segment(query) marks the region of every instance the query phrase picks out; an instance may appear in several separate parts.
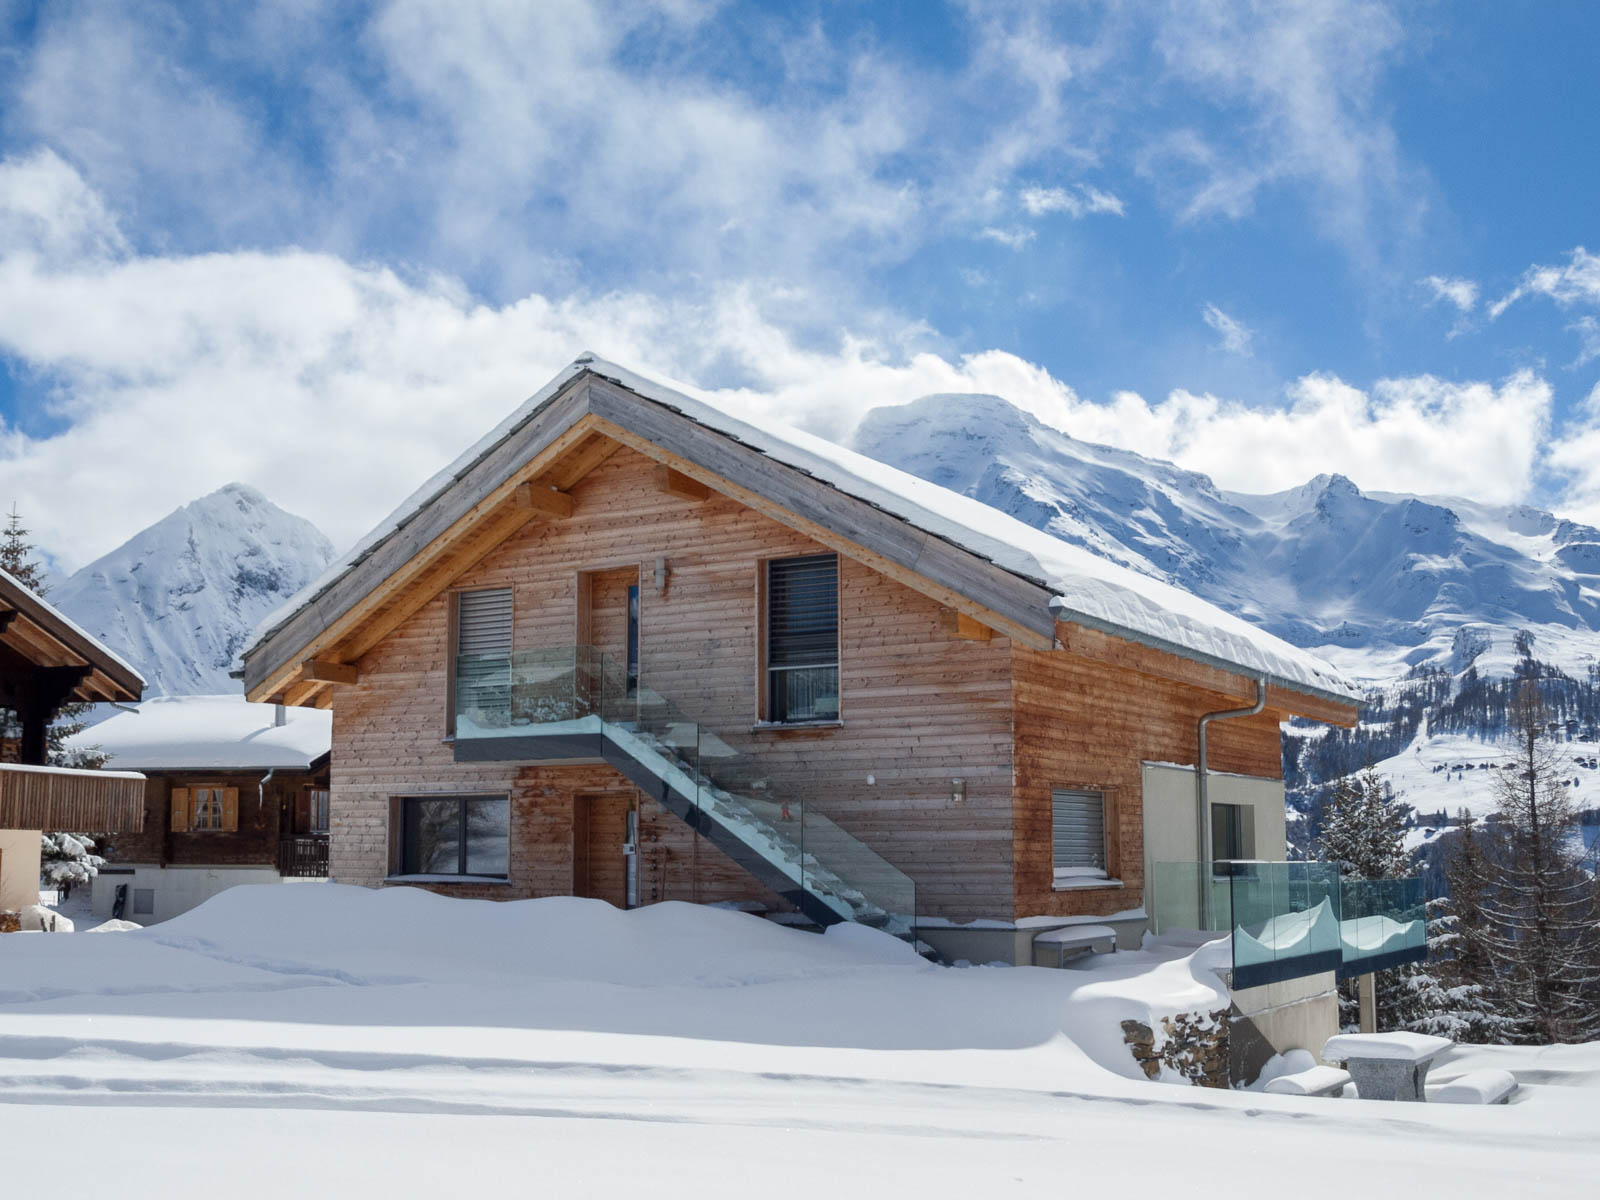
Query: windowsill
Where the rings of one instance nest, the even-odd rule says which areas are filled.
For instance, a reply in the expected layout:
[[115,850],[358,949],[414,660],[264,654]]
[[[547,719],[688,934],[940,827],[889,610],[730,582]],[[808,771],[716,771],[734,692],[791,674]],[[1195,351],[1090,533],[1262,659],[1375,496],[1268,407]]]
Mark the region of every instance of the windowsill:
[[1053,891],[1097,889],[1121,889],[1124,885],[1122,880],[1113,878],[1086,876],[1057,878],[1053,882]]
[[385,876],[384,883],[438,883],[498,886],[510,886],[510,880],[505,877],[497,877],[451,874],[410,874]]
[[835,729],[844,726],[844,721],[837,719],[797,722],[757,722],[750,727],[752,732],[772,732]]

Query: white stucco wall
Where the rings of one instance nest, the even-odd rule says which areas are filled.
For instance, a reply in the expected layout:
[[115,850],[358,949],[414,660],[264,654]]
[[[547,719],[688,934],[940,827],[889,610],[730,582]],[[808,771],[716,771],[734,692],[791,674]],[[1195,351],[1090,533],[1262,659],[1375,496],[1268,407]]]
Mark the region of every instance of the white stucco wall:
[[16,910],[39,903],[39,877],[41,866],[41,833],[37,831],[0,829],[0,910]]
[[[1142,765],[1142,780],[1146,890],[1144,902],[1153,917],[1164,899],[1159,893],[1162,882],[1174,880],[1172,875],[1157,868],[1162,863],[1195,863],[1197,854],[1195,771],[1192,767],[1147,763]],[[1281,862],[1287,854],[1284,788],[1281,780],[1212,772],[1208,776],[1208,802],[1245,806],[1251,811],[1255,859]]]
[[[230,867],[131,865],[118,864],[94,877],[91,894],[91,909],[98,920],[110,920],[117,886],[125,883],[130,891],[122,918],[143,925],[151,925],[181,915],[230,887],[245,884],[278,884],[285,881],[274,868],[266,867]],[[154,910],[150,913],[135,912],[135,891],[152,889]]]

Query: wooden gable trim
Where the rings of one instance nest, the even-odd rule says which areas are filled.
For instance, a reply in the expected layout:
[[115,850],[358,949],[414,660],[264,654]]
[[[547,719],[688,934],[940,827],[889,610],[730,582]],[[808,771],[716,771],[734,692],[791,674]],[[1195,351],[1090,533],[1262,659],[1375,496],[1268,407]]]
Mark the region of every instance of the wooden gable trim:
[[[596,462],[604,460],[589,443],[595,431],[588,415],[589,376],[582,375],[570,383],[497,446],[490,449],[439,496],[371,550],[367,557],[332,583],[326,591],[299,609],[245,660],[246,697],[258,699],[280,692],[304,659],[324,657],[352,661],[392,631],[455,578],[537,514],[514,504],[516,488],[533,480],[567,452],[583,446]],[[336,654],[329,651],[359,629],[362,633]],[[493,514],[496,518],[484,528],[482,519]]]

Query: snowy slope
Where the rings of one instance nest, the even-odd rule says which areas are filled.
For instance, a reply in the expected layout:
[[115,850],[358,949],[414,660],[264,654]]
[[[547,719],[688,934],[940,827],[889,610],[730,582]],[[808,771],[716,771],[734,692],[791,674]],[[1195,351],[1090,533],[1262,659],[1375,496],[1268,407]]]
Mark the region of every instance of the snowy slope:
[[333,556],[332,546],[314,525],[277,507],[256,490],[234,482],[175,511],[101,558],[89,564],[51,591],[52,602],[140,670],[147,679],[146,697],[239,691],[227,674],[250,629],[267,613],[321,572]]
[[854,437],[857,450],[972,497],[1138,571],[1173,582],[1366,680],[1392,680],[1417,663],[1438,663],[1459,671],[1476,656],[1480,669],[1499,675],[1510,668],[1514,630],[1525,627],[1536,633],[1539,657],[1581,675],[1600,651],[1600,532],[1525,506],[1499,507],[1452,499],[1362,492],[1344,476],[1319,476],[1297,489],[1270,495],[1222,492],[1205,476],[1132,453],[1083,442],[1047,426],[994,395],[939,395],[867,413]]
[[[1215,1090],[1144,1081],[1125,1045],[1120,1023],[1224,1006],[1210,946],[1196,953],[1156,943],[1069,970],[933,967],[887,936],[852,925],[823,937],[780,929],[747,915],[669,903],[623,913],[599,901],[566,898],[500,903],[317,884],[236,888],[163,927],[94,937],[23,935],[7,940],[0,990],[0,1123],[15,1146],[92,1145],[94,1168],[120,1197],[215,1197],[283,1197],[287,1163],[306,1194],[351,1197],[497,1192],[520,1196],[759,1198],[1116,1195],[1182,1198],[1260,1196],[1347,1197],[1356,1181],[1466,1200],[1590,1195],[1600,1162],[1600,1046],[1461,1048],[1434,1062],[1430,1084],[1483,1065],[1514,1072],[1522,1088],[1511,1107],[1390,1104]],[[10,1155],[7,1195],[36,1196],[61,1190],[62,1153]]]

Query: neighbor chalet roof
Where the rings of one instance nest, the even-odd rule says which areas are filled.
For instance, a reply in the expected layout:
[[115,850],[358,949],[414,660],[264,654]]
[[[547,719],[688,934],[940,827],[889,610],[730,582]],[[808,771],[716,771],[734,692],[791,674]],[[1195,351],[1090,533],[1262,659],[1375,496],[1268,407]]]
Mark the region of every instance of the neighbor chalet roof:
[[[67,698],[77,701],[136,701],[141,696],[145,682],[139,671],[10,574],[0,569],[0,666],[8,674],[28,671],[60,669],[80,675]],[[6,668],[8,653],[15,665]]]
[[[244,655],[247,694],[331,678],[346,667],[318,660],[351,615],[383,598],[385,585],[415,558],[429,570],[461,572],[460,560],[424,556],[470,518],[515,528],[514,497],[524,522],[551,503],[550,490],[571,486],[575,471],[527,476],[527,464],[565,452],[582,461],[596,439],[617,441],[908,582],[1024,644],[1044,649],[1056,644],[1057,620],[1239,674],[1347,709],[1360,699],[1357,687],[1328,663],[1197,597],[1055,538],[993,508],[807,433],[692,396],[586,354],[577,359],[445,470],[433,477],[326,572],[261,624]],[[344,642],[345,664],[363,648]]]
[[240,695],[157,697],[74,734],[67,742],[67,749],[95,749],[107,755],[106,768],[137,771],[306,769],[330,752],[332,715],[330,711],[248,702]]

